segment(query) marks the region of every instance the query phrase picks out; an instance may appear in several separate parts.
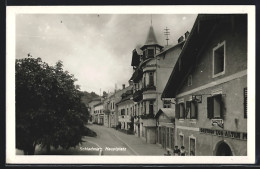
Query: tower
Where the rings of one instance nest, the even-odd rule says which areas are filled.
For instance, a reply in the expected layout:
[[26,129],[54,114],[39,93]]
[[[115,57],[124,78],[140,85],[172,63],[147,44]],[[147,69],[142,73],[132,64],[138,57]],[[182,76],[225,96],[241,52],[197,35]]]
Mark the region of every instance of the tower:
[[143,60],[145,60],[149,58],[153,58],[155,54],[160,52],[163,47],[164,46],[159,45],[159,43],[157,41],[154,31],[152,24],[149,29],[145,44],[141,47],[141,49],[143,52]]

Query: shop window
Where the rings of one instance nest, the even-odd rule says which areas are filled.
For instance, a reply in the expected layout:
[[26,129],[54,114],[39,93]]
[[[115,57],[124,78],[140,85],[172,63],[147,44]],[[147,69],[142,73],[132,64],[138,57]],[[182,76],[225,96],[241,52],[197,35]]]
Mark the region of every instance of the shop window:
[[219,75],[224,73],[225,69],[225,42],[223,42],[213,49],[213,77],[215,77]]
[[190,156],[195,156],[196,148],[195,143],[196,145],[196,141],[195,138],[190,138],[190,145],[189,149],[190,153],[189,151]]
[[171,108],[171,101],[169,100],[164,100],[163,103],[163,107],[166,108]]
[[185,117],[185,107],[184,103],[178,103],[180,104],[176,104],[176,118],[179,119],[184,119]]
[[169,148],[174,149],[174,128],[170,128],[170,143],[171,147]]
[[209,97],[207,99],[207,117],[210,119],[214,118],[219,119],[217,118],[222,119],[223,119],[223,106],[222,95],[220,94],[216,95],[213,95],[215,96]]
[[169,129],[171,128],[166,128],[166,147],[169,148],[170,146],[170,144],[169,137],[170,139],[169,135],[170,137]]
[[149,72],[149,86],[154,86],[154,73],[153,72]]
[[190,112],[189,113],[190,120],[191,119],[197,119],[198,110],[198,106],[197,102],[193,101],[187,101],[186,104],[186,111]]
[[189,75],[188,78],[188,86],[191,86],[192,84],[192,75]]
[[248,87],[244,88],[244,118],[247,118],[247,88]]

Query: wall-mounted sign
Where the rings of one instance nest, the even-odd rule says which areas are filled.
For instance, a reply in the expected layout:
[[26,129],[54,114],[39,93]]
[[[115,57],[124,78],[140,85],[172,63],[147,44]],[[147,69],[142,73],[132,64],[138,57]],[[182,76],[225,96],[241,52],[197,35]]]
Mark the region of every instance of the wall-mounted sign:
[[204,128],[200,128],[200,133],[205,134],[215,135],[217,136],[230,138],[242,140],[247,140],[247,133],[234,131],[223,130],[219,130]]

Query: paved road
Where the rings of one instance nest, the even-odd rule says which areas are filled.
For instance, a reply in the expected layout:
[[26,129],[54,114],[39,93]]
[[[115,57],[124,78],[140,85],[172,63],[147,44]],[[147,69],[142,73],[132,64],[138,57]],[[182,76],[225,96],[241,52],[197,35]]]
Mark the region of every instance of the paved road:
[[[155,155],[160,156],[167,152],[158,146],[154,144],[148,144],[139,138],[133,135],[128,135],[114,129],[105,127],[105,126],[94,125],[90,125],[86,126],[97,133],[97,137],[84,137],[83,140],[84,142],[74,148],[71,148],[67,150],[61,149],[61,148],[56,150],[54,149],[51,150],[51,155],[107,155],[125,155],[129,156],[134,155]],[[46,151],[41,149],[40,147],[37,147],[35,153],[37,155],[45,155]],[[16,155],[23,154],[18,149]]]

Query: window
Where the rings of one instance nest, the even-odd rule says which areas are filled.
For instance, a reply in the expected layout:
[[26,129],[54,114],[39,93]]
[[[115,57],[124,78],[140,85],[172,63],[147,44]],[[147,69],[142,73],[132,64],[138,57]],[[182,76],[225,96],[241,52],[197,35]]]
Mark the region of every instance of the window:
[[184,135],[179,135],[180,137],[180,146],[184,146]]
[[143,88],[146,88],[146,80],[145,75],[144,73],[143,84]]
[[153,105],[153,101],[150,101],[149,104],[149,114],[154,114],[153,111],[154,113]]
[[171,147],[169,148],[174,149],[174,128],[170,128],[170,141]]
[[149,84],[150,86],[154,86],[154,76],[153,72],[149,72]]
[[170,148],[168,147],[170,147],[170,144],[169,137],[170,139],[169,134],[170,136],[169,129],[171,128],[166,128],[166,147]]
[[198,106],[197,102],[193,101],[187,101],[186,104],[186,110],[189,111],[190,114],[189,115],[190,119],[197,119],[198,110]]
[[215,77],[224,73],[225,67],[225,42],[220,43],[217,47],[213,48],[213,77]]
[[179,119],[184,119],[185,117],[185,108],[184,103],[178,103],[180,104],[176,104],[176,118]]
[[169,100],[164,100],[163,103],[163,107],[166,108],[171,108],[171,101]]
[[247,88],[248,87],[244,88],[244,118],[247,118]]
[[214,118],[218,118],[222,119],[223,117],[223,105],[222,96],[223,95],[220,94],[210,97],[207,98],[207,117],[210,119]]
[[121,109],[121,115],[125,115],[125,109]]
[[125,115],[129,115],[128,112],[128,107],[127,109],[127,114]]
[[188,86],[191,86],[192,84],[192,75],[189,75],[188,78]]
[[190,138],[190,143],[189,152],[190,156],[195,156],[196,148],[195,144],[196,142],[195,138]]
[[148,58],[150,58],[154,57],[154,49],[148,49]]

